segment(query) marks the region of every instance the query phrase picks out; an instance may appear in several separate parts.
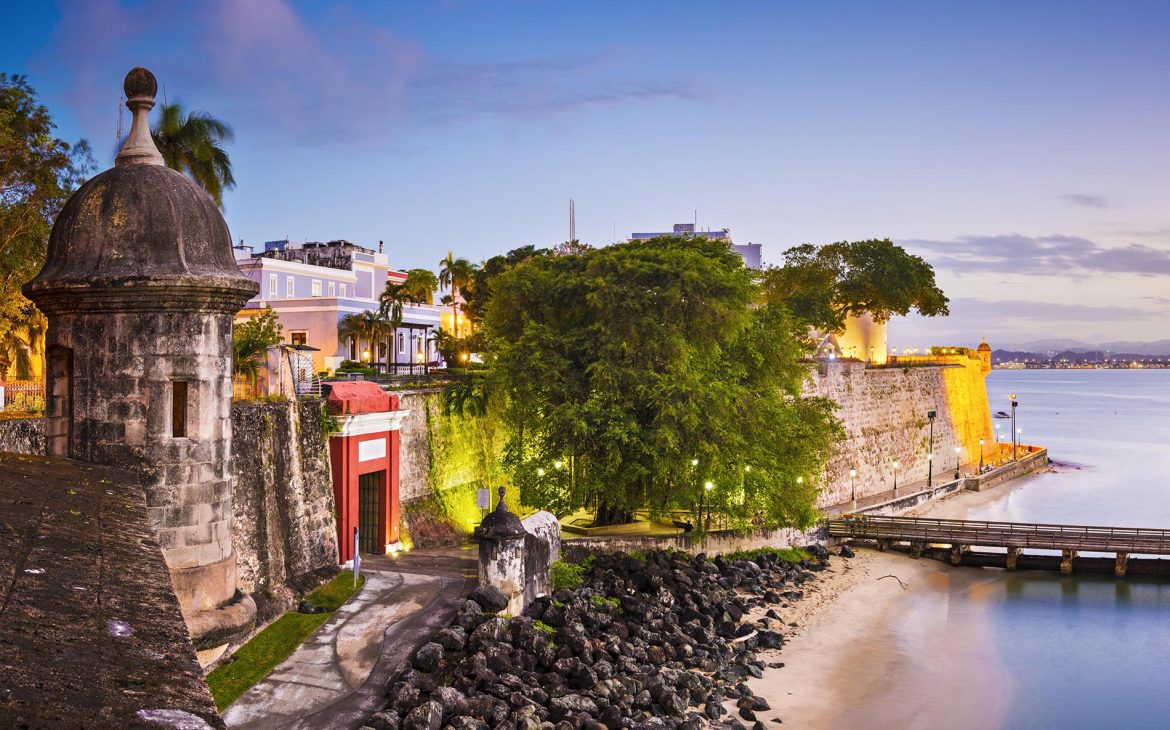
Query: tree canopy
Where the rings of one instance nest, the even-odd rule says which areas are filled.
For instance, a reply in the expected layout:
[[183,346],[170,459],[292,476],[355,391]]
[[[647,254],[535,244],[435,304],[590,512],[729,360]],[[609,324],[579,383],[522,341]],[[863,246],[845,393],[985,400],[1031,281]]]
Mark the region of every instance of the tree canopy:
[[799,397],[808,367],[800,361],[805,352],[782,305],[758,305],[762,293],[754,275],[722,241],[665,237],[563,253],[523,249],[487,262],[482,269],[494,272],[483,311],[490,382],[505,401],[505,417],[511,432],[506,457],[525,502],[562,512],[584,506],[596,508],[602,521],[647,505],[656,512],[675,507],[695,508],[702,497],[733,514],[752,515],[762,510],[773,523],[806,525],[814,518],[815,482],[839,433],[831,401]]
[[273,309],[267,307],[263,313],[233,327],[233,370],[234,374],[255,378],[259,371],[259,358],[270,347],[282,343],[282,328]]
[[40,104],[36,92],[23,77],[0,73],[0,352],[0,379],[12,365],[21,373],[26,373],[32,356],[39,352],[44,335],[43,316],[21,293],[21,286],[35,276],[43,265],[53,221],[69,197],[95,169],[89,146],[84,140],[72,145],[54,136],[55,125],[47,108]]
[[805,244],[784,251],[784,265],[767,270],[763,276],[767,302],[785,305],[793,316],[796,325],[824,332],[840,331],[848,317],[867,312],[878,322],[884,322],[894,315],[907,315],[912,309],[925,316],[944,316],[948,314],[948,299],[936,285],[933,267],[920,257],[910,254],[887,239],[872,239],[855,242],[841,242],[820,246]]
[[533,256],[551,253],[548,249],[538,249],[534,246],[528,245],[510,251],[505,254],[491,257],[479,266],[472,269],[470,288],[462,294],[465,300],[464,311],[472,323],[478,325],[483,321],[491,295],[491,285],[495,278],[522,261]]
[[407,271],[406,279],[401,285],[401,291],[408,301],[419,304],[432,304],[435,292],[439,287],[439,280],[431,270],[423,268],[415,268]]

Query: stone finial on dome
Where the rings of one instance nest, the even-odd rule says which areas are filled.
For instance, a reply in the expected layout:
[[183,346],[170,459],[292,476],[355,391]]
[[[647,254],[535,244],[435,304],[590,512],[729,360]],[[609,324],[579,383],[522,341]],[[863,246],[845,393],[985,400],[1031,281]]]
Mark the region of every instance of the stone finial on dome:
[[155,104],[154,99],[157,92],[157,79],[147,68],[135,67],[126,76],[124,82],[124,91],[127,98],[126,105],[132,112],[131,130],[115,160],[115,165],[146,164],[163,165],[164,161],[151,136],[149,125],[149,113]]
[[498,490],[499,501],[495,509],[484,518],[479,529],[480,537],[488,539],[503,539],[523,536],[526,532],[519,518],[507,508],[504,500],[505,488],[501,486]]

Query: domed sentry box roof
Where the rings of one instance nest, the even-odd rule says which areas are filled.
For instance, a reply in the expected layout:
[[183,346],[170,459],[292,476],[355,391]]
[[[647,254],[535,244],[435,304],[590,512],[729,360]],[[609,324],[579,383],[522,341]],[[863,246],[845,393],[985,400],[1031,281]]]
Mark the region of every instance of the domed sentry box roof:
[[992,349],[990,345],[989,345],[984,337],[983,340],[977,348],[977,352],[990,352]]
[[146,68],[134,68],[126,77],[124,85],[128,105],[133,111],[132,129],[112,168],[92,178],[75,193],[56,220],[49,240],[47,262],[37,277],[23,287],[25,294],[47,313],[74,311],[188,309],[235,312],[259,291],[259,284],[244,277],[235,262],[229,230],[215,203],[192,179],[166,167],[151,137],[148,118],[157,88],[155,77]]
[[513,513],[508,510],[504,502],[505,488],[499,487],[499,501],[496,508],[483,519],[478,530],[479,536],[484,539],[505,539],[525,536],[526,532],[520,519]]

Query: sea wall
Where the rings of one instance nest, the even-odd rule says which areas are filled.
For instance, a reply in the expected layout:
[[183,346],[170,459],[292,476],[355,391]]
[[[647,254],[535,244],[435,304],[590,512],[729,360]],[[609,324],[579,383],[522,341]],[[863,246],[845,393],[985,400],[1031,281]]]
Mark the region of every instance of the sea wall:
[[[927,479],[927,455],[930,438],[929,411],[936,411],[933,429],[934,479],[952,480],[956,461],[954,447],[961,447],[960,459],[964,465],[979,463],[980,437],[989,445],[993,441],[989,407],[984,382],[985,374],[977,359],[955,358],[957,364],[898,367],[870,367],[855,361],[822,361],[815,370],[804,394],[830,398],[839,404],[838,413],[847,435],[827,465],[819,505],[823,507],[850,501],[853,482],[848,470],[856,468],[856,494],[858,498],[892,489],[896,467],[899,488]],[[984,445],[985,453],[991,454],[991,446]]]
[[10,452],[31,455],[44,455],[46,450],[45,445],[45,420],[40,417],[24,417],[20,418],[0,418],[0,452]]
[[285,606],[292,601],[292,593],[317,583],[321,577],[337,570],[338,556],[336,519],[330,466],[320,402],[313,399],[296,402],[237,402],[232,409],[233,446],[236,480],[234,492],[233,546],[237,555],[239,588]]
[[823,542],[828,538],[823,526],[816,526],[805,532],[792,528],[762,528],[745,531],[711,531],[699,537],[686,533],[671,535],[637,536],[606,536],[575,538],[562,541],[561,546],[562,559],[578,564],[587,555],[611,552],[645,552],[653,550],[670,549],[697,554],[702,553],[712,556],[767,547],[790,546],[801,546]]

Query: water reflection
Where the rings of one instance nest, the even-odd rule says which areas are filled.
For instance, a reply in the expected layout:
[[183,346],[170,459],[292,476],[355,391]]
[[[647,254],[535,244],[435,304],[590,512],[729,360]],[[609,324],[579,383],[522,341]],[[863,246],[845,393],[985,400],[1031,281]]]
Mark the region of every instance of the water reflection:
[[[988,658],[1011,687],[1003,728],[1160,728],[1170,725],[1170,693],[1165,692],[1165,678],[1170,675],[1170,581],[1144,576],[1076,575],[990,570],[954,569],[939,572],[952,577],[931,582],[937,600],[946,601],[947,631],[963,631],[963,622],[978,623],[989,645]],[[1170,401],[1170,371],[1101,371],[994,371],[987,380],[992,412],[1003,410],[1009,392],[1019,394],[1019,421],[1027,440],[1047,445],[1053,459],[1083,464],[1084,468],[1037,475],[1003,496],[954,516],[975,519],[1170,528],[1170,504],[1164,479],[1156,476],[1170,472],[1170,418],[1165,407]],[[907,612],[906,621],[939,615],[937,605]],[[961,694],[967,691],[961,684],[947,691]]]

